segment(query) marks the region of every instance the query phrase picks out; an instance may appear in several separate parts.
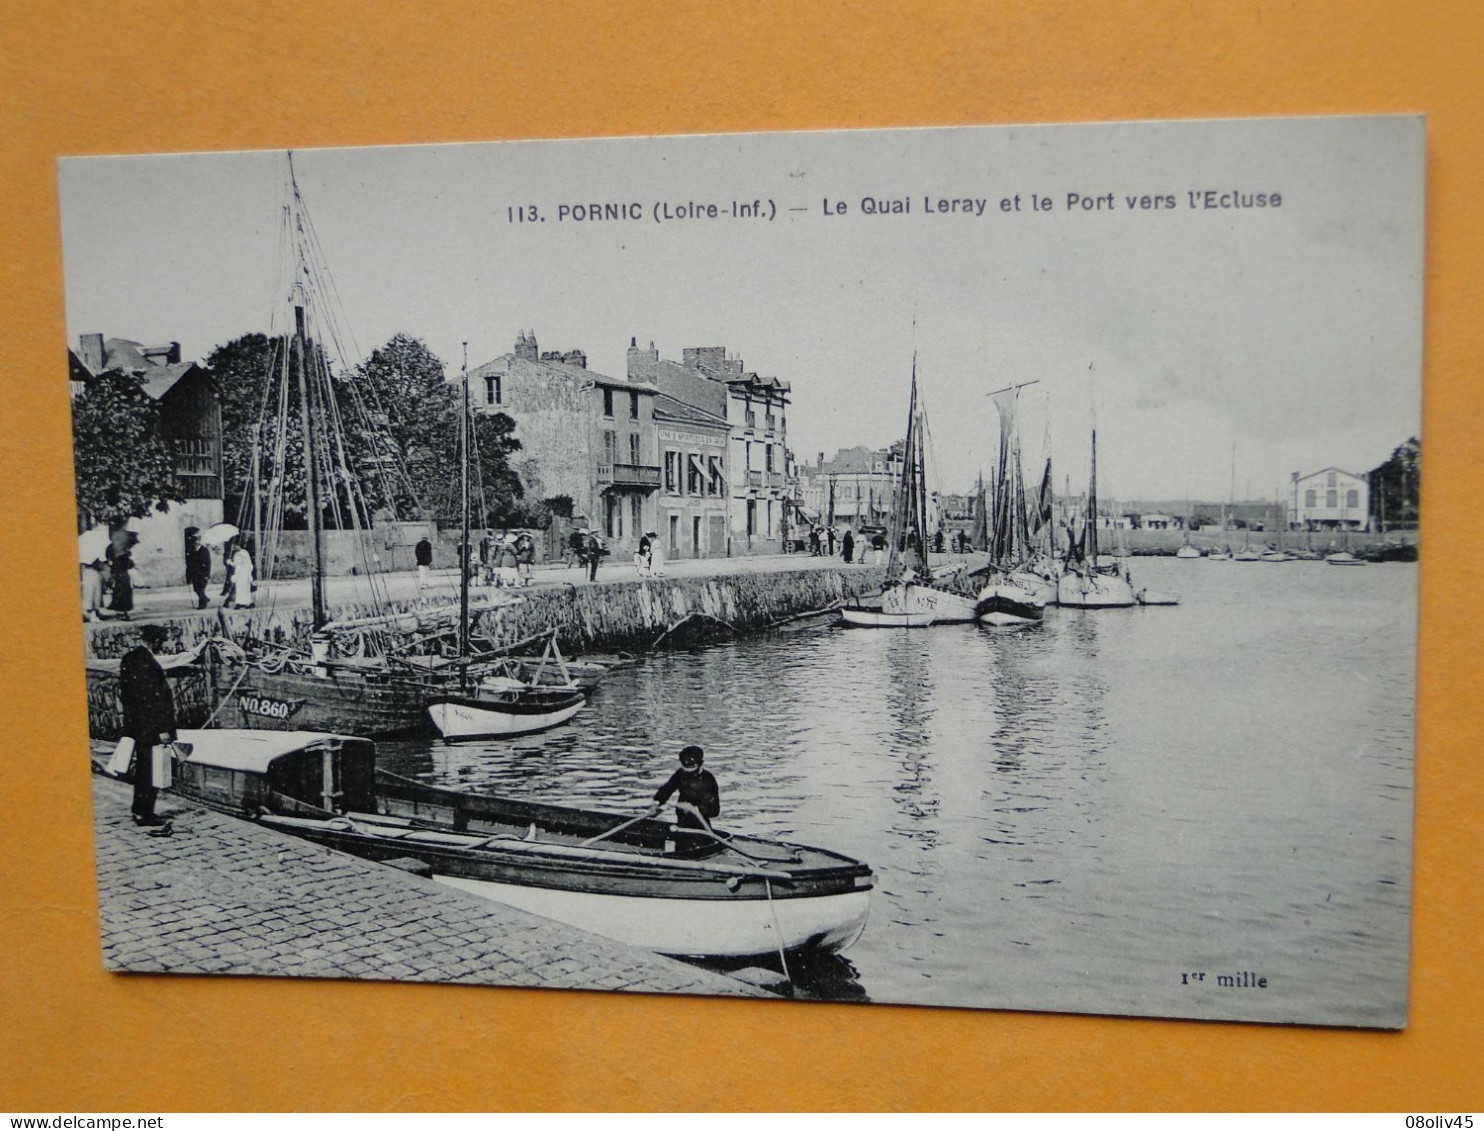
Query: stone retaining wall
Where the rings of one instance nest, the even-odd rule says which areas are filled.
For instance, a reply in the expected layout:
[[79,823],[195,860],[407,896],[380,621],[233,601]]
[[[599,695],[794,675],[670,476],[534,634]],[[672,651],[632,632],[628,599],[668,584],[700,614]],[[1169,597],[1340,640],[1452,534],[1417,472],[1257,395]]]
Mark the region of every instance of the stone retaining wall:
[[[833,608],[857,594],[878,591],[884,571],[878,566],[690,577],[551,585],[522,590],[514,603],[477,609],[473,629],[483,647],[504,647],[555,630],[560,646],[570,657],[589,653],[642,652],[659,645],[680,645],[736,632],[759,631],[801,614]],[[275,609],[188,611],[160,621],[172,634],[164,651],[185,651],[211,636],[247,637],[306,644],[312,622],[309,608]],[[393,630],[410,635],[437,632],[440,623],[451,631],[454,623],[447,602],[394,601],[385,606],[341,606],[330,611],[334,621],[350,621],[387,612],[401,614]],[[90,731],[96,739],[118,735],[121,715],[117,699],[117,678],[106,673],[88,670]],[[210,709],[210,676],[196,668],[171,675],[181,726],[201,725]],[[99,625],[87,635],[89,656],[114,657],[131,648],[137,639],[133,625]]]

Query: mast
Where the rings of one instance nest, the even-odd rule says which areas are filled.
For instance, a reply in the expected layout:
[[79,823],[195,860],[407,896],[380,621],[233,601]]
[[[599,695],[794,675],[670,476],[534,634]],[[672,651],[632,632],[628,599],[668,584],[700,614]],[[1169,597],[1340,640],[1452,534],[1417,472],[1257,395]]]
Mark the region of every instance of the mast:
[[305,324],[304,276],[308,274],[302,218],[299,211],[301,199],[290,150],[287,158],[291,193],[291,236],[298,254],[298,266],[294,288],[298,293],[298,301],[294,302],[294,335],[290,349],[290,363],[295,375],[299,392],[303,458],[305,478],[306,517],[311,534],[312,548],[311,599],[313,630],[318,631],[328,620],[324,596],[323,515],[319,497],[318,465],[312,416]]
[[[458,643],[460,660],[467,660],[469,653],[469,563],[470,555],[469,472],[469,450],[470,404],[467,359],[467,342],[463,342],[464,353],[462,368],[462,404],[460,434],[461,474],[461,518],[462,534],[460,550],[460,621]],[[461,685],[467,679],[467,664],[461,664],[460,671]]]
[[988,394],[994,402],[999,419],[1000,431],[997,469],[994,484],[994,520],[990,546],[991,563],[1006,572],[1018,565],[1030,547],[1030,533],[1027,518],[1016,416],[1019,390],[1039,382],[1033,380],[1011,385]]
[[312,625],[317,632],[327,621],[324,588],[322,513],[319,500],[318,469],[311,416],[309,383],[307,376],[304,305],[296,303],[294,307],[295,329],[291,352],[299,393],[303,456],[306,486],[306,514],[312,538],[312,564],[311,587]]
[[901,554],[900,543],[905,539],[913,521],[910,511],[914,504],[914,472],[917,407],[916,354],[914,350],[909,398],[909,411],[902,452],[902,470],[895,490],[889,530],[887,577],[893,577]]
[[1087,557],[1092,567],[1096,568],[1098,556],[1097,519],[1098,521],[1096,452],[1096,429],[1093,428],[1091,438],[1091,471],[1089,489],[1089,528],[1087,540]]
[[989,539],[988,503],[984,477],[982,471],[978,475],[976,488],[975,503],[973,510],[973,527],[971,537],[972,549],[983,552],[989,550]]

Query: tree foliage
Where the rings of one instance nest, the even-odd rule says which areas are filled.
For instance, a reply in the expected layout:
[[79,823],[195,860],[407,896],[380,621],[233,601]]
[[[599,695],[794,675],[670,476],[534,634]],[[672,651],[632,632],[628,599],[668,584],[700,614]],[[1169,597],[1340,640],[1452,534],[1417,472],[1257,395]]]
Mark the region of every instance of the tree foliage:
[[118,526],[130,518],[143,518],[153,510],[165,512],[171,503],[184,503],[175,474],[175,460],[171,446],[160,434],[160,406],[144,392],[143,379],[114,369],[92,378],[72,403],[75,484],[78,509],[92,521]]
[[[446,379],[444,364],[421,341],[400,333],[374,351],[354,372],[333,374],[332,388],[350,471],[359,485],[368,511],[403,518],[433,518],[447,526],[458,526],[460,466],[458,444],[461,390]],[[304,485],[298,385],[291,380],[285,396],[280,395],[284,370],[284,342],[253,332],[218,347],[206,360],[222,396],[224,462],[229,514],[247,516],[241,507],[251,488],[253,443],[261,426],[265,448],[273,445],[279,413],[286,410],[283,432],[285,481],[283,493],[286,521],[298,526],[304,519]],[[474,449],[479,455],[470,480],[483,488],[473,494],[475,526],[513,525],[522,512],[522,486],[508,459],[520,446],[509,416],[475,414]],[[338,514],[348,518],[350,501],[343,489],[337,489]],[[329,421],[324,421],[319,436],[329,436]],[[309,344],[312,367],[316,346]]]
[[1387,524],[1418,522],[1420,510],[1420,441],[1415,437],[1396,447],[1388,460],[1370,472],[1372,514]]
[[[404,514],[419,512],[447,526],[460,525],[461,465],[458,443],[462,388],[446,379],[443,363],[419,340],[400,334],[373,352],[351,380],[354,396],[363,403],[379,427],[377,435],[365,438],[363,462],[385,470],[366,486],[374,494],[377,506],[391,507]],[[509,526],[524,493],[518,476],[509,465],[509,456],[520,448],[511,419],[503,414],[473,415],[473,453],[478,453],[470,472],[473,526]]]
[[[205,366],[213,375],[221,402],[225,514],[229,519],[242,515],[242,504],[252,481],[252,453],[254,440],[264,416],[264,394],[269,376],[277,366],[281,344],[261,333],[249,333],[215,348],[205,360]],[[294,497],[302,509],[302,480]]]

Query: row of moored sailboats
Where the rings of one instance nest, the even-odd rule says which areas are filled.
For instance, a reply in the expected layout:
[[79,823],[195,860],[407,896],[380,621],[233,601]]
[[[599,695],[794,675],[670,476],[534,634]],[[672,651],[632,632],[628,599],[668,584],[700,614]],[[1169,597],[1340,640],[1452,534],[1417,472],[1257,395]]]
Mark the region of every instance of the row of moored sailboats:
[[991,495],[981,478],[977,495],[973,544],[987,553],[987,563],[971,571],[962,561],[935,571],[928,558],[928,491],[925,472],[925,420],[919,397],[914,359],[902,469],[894,500],[886,576],[879,607],[856,604],[842,609],[842,622],[850,627],[907,628],[974,622],[1002,628],[1040,623],[1047,605],[1080,608],[1124,608],[1142,604],[1175,604],[1179,599],[1134,589],[1126,565],[1099,553],[1097,521],[1096,430],[1092,434],[1092,467],[1086,512],[1079,524],[1066,523],[1067,551],[1059,556],[1054,539],[1051,463],[1049,457],[1034,500],[1027,499],[1016,418],[1019,391],[1035,381],[1008,387],[991,394],[1000,420],[1000,442]]

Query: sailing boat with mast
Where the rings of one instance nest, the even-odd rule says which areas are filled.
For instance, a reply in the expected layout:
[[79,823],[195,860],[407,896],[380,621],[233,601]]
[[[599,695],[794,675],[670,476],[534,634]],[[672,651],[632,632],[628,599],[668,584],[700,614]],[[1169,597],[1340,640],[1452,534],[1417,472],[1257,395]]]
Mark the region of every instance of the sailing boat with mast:
[[[276,344],[264,387],[250,475],[252,527],[262,578],[271,582],[281,568],[287,484],[301,481],[310,553],[310,617],[304,640],[269,637],[251,616],[243,633],[214,642],[222,662],[214,720],[223,727],[284,730],[312,730],[382,737],[426,730],[428,698],[449,682],[450,673],[420,666],[404,652],[409,639],[436,633],[451,620],[453,609],[441,608],[331,620],[325,594],[325,529],[327,517],[353,536],[362,560],[346,584],[356,587],[355,603],[389,611],[389,598],[367,535],[372,508],[354,467],[387,474],[389,440],[379,430],[376,416],[356,382],[335,379],[326,352],[348,338],[336,323],[332,300],[334,290],[289,154],[287,167],[288,199],[282,210],[281,278],[292,321]],[[357,461],[347,435],[353,430],[374,454]],[[467,600],[460,621],[468,624]]]
[[[286,483],[301,479],[310,549],[310,618],[307,649],[297,642],[284,643],[249,632],[237,639],[217,643],[223,666],[220,683],[226,687],[214,714],[221,726],[278,730],[309,729],[379,736],[421,730],[426,686],[421,681],[396,675],[367,655],[365,644],[381,626],[363,621],[350,630],[357,655],[337,655],[325,595],[325,513],[336,515],[342,528],[349,526],[364,554],[367,541],[362,535],[370,510],[357,478],[348,472],[352,464],[325,345],[341,338],[334,329],[311,332],[310,320],[333,321],[332,311],[318,296],[329,293],[318,242],[288,154],[288,200],[282,210],[281,276],[292,321],[276,343],[263,392],[260,419],[251,457],[252,528],[261,576],[271,582],[280,566]],[[370,586],[369,602],[385,604],[385,590],[369,559],[356,582]]]
[[[841,610],[843,623],[852,627],[927,627],[934,624],[971,623],[976,615],[976,597],[956,585],[953,573],[935,579],[928,558],[928,494],[926,481],[925,420],[917,390],[916,357],[914,352],[909,401],[909,415],[903,449],[902,473],[895,491],[889,534],[889,554],[880,610],[849,606]],[[953,571],[961,577],[962,565]]]
[[1099,557],[1096,452],[1096,431],[1094,427],[1091,442],[1091,468],[1087,510],[1080,539],[1072,538],[1069,527],[1069,548],[1066,569],[1058,581],[1057,601],[1060,606],[1080,608],[1115,608],[1130,607],[1136,604],[1136,596],[1124,569],[1116,564],[1104,564]]
[[[1235,445],[1233,445],[1229,499],[1229,503],[1224,503],[1221,512],[1220,527],[1224,536],[1228,537],[1227,530],[1229,509],[1235,510]],[[1208,559],[1214,561],[1229,561],[1234,559],[1229,542],[1225,542],[1223,548],[1219,550],[1213,550],[1208,554]]]
[[1018,390],[1037,382],[1033,381],[1008,387],[991,394],[1000,418],[1000,440],[988,565],[974,575],[985,577],[985,583],[976,596],[975,619],[988,625],[1005,626],[1038,623],[1043,617],[1046,601],[1033,586],[1039,579],[1033,574],[1026,578],[1034,552],[1026,507],[1015,413]]
[[[548,642],[544,661],[551,658],[564,677],[564,684],[554,686],[540,682],[539,675],[527,681],[510,672],[483,668],[471,672],[469,588],[470,584],[469,554],[462,555],[460,589],[457,686],[449,682],[427,696],[427,715],[445,740],[510,737],[546,730],[568,721],[585,706],[585,696],[569,676],[553,636]],[[470,547],[469,457],[472,429],[466,342],[462,373],[462,405],[459,431],[462,546]]]

